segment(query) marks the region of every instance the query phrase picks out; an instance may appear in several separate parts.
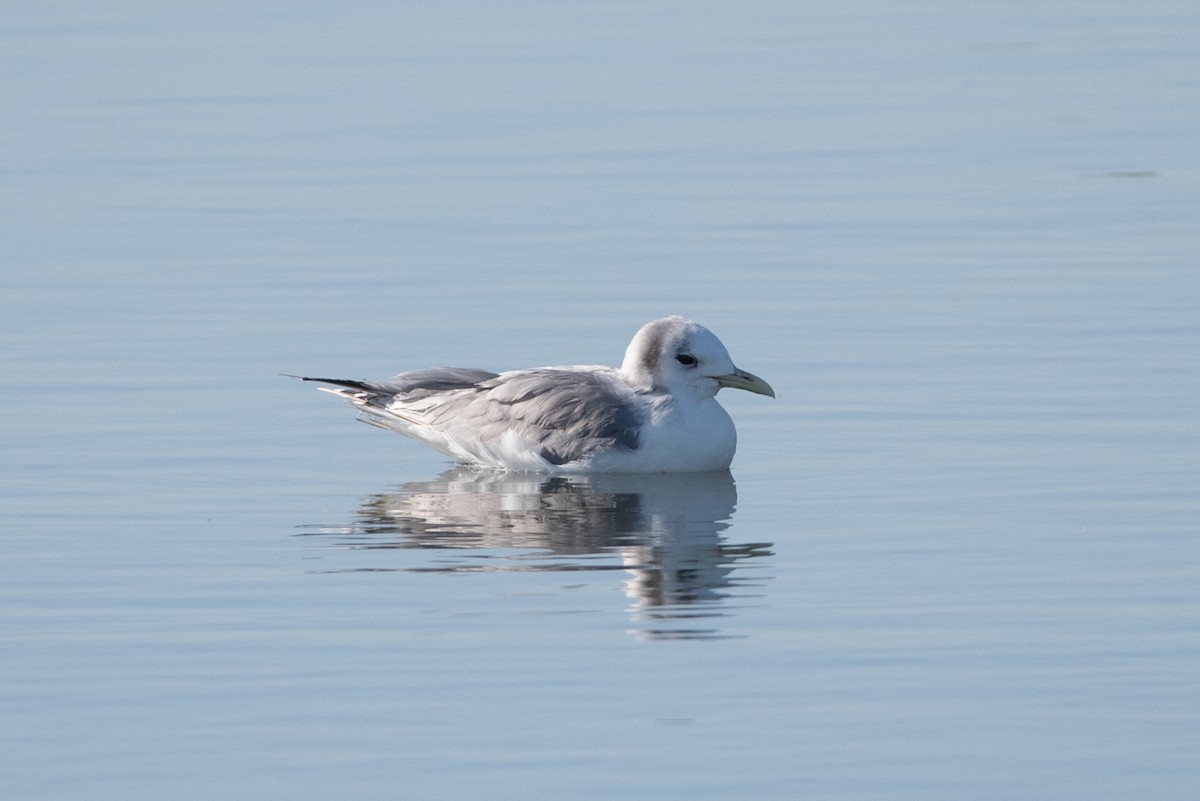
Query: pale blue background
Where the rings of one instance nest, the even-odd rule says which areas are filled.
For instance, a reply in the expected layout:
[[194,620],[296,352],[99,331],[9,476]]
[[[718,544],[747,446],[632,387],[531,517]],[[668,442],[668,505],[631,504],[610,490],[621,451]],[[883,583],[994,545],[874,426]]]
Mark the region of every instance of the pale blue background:
[[[1193,799],[1200,782],[1200,229],[1200,15],[1193,2],[881,3],[273,3],[10,3],[0,22],[0,473],[5,517],[0,564],[0,795],[7,799],[423,798]],[[722,548],[710,596],[645,613],[628,587],[647,541],[564,542],[540,518],[519,542],[485,524],[463,548],[367,528],[372,503],[465,503],[467,520],[501,504],[545,505],[538,486],[456,488],[434,482],[446,462],[411,442],[354,423],[349,409],[278,372],[369,377],[436,363],[502,369],[553,363],[615,363],[640,324],[670,312],[692,315],[722,336],[739,365],[769,379],[779,399],[721,393],[740,429],[735,512],[726,491],[621,495],[657,510],[664,560]]]

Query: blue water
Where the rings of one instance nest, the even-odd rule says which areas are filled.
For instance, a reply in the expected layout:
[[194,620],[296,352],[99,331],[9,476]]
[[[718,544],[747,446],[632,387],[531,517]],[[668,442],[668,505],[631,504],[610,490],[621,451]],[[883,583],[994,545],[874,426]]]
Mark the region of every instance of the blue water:
[[[0,795],[7,799],[424,798],[1193,799],[1200,780],[1200,270],[1195,132],[1200,126],[1200,19],[1191,4],[790,4],[117,4],[18,4],[0,20],[0,413]],[[698,477],[558,479],[463,472],[414,442],[354,423],[351,409],[279,373],[374,377],[434,364],[504,369],[556,363],[615,363],[641,323],[676,312],[712,327],[741,366],[769,380],[779,398],[722,392],[741,437],[732,473]]]

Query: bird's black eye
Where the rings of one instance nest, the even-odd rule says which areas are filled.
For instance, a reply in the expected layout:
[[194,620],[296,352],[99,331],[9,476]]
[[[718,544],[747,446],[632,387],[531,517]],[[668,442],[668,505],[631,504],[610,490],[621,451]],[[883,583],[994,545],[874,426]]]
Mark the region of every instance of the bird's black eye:
[[697,362],[696,358],[689,354],[684,353],[676,356],[677,361],[684,366],[694,366]]

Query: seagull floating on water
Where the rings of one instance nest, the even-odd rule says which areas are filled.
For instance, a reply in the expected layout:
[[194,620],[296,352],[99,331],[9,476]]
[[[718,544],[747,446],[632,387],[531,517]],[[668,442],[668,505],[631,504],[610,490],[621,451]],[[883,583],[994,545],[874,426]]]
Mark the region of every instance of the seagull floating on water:
[[722,342],[708,329],[683,317],[671,316],[648,323],[637,332],[626,351],[620,369],[603,366],[564,366],[535,368],[498,373],[468,368],[433,368],[402,373],[381,382],[295,376],[333,386],[319,388],[343,398],[359,409],[362,421],[412,437],[459,462],[506,470],[551,473],[647,473],[716,471],[729,468],[736,448],[736,428],[715,397],[720,388],[729,387],[775,397],[768,382],[735,366]]

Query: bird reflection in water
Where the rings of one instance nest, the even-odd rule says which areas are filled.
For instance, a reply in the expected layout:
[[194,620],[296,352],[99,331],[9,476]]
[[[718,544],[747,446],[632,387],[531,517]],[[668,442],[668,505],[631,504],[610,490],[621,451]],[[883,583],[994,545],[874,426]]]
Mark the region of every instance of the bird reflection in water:
[[428,558],[419,565],[389,569],[422,572],[626,571],[624,586],[638,635],[655,639],[723,637],[711,624],[729,612],[731,600],[754,597],[754,587],[766,578],[759,570],[747,571],[748,562],[771,555],[771,543],[729,543],[723,536],[736,507],[736,489],[730,471],[692,474],[546,476],[458,467],[431,481],[404,484],[396,491],[368,496],[349,525],[313,527],[306,535],[332,538],[339,546],[360,549],[420,549]]

